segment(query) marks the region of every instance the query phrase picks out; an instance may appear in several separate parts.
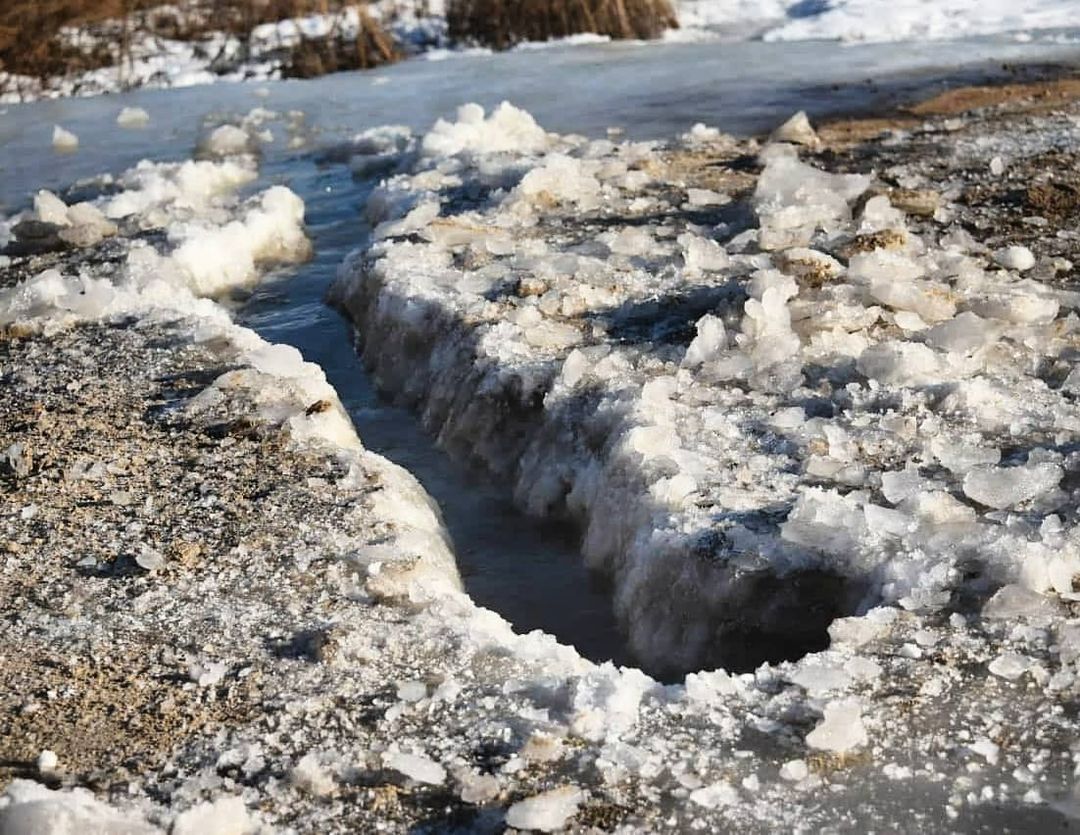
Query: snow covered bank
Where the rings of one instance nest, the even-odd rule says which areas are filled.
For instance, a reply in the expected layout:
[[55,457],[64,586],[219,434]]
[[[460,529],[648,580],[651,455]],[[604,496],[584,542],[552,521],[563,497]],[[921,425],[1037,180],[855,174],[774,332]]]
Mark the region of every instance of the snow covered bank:
[[[1063,354],[1074,329],[1073,296],[1031,276],[1032,260],[1025,251],[989,258],[949,217],[935,193],[890,192],[866,176],[827,173],[802,162],[790,144],[762,150],[763,171],[747,203],[758,223],[741,231],[732,193],[685,187],[667,168],[672,155],[649,143],[614,143],[548,135],[526,114],[505,104],[488,117],[467,105],[453,123],[439,122],[372,197],[368,207],[377,243],[344,266],[337,297],[357,322],[367,359],[383,387],[418,407],[439,440],[512,481],[521,506],[538,515],[569,513],[584,524],[584,558],[615,580],[617,610],[643,663],[662,670],[735,660],[747,634],[774,634],[796,651],[811,648],[833,616],[883,601],[918,611],[939,611],[957,596],[1009,582],[1068,595],[1080,560],[1066,477],[1075,465],[1061,435],[1080,427],[1070,390],[1033,371]],[[684,139],[698,153],[731,154],[733,141],[703,128]],[[921,236],[910,229],[907,215],[936,217],[940,226]],[[1051,276],[1061,267],[1046,261],[1036,275]]]

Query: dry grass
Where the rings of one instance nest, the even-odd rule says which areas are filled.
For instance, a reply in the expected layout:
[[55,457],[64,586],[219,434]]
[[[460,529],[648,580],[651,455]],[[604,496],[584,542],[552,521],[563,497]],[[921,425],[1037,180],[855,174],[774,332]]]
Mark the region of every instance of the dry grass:
[[667,29],[677,27],[677,18],[668,0],[449,0],[447,11],[449,34],[453,39],[476,42],[497,49],[504,49],[523,41],[543,41],[585,32],[606,35],[616,39],[650,39],[658,37]]
[[[177,40],[194,40],[214,31],[224,31],[244,39],[255,25],[318,12],[331,13],[349,6],[358,6],[363,27],[359,38],[348,42],[336,32],[326,38],[302,42],[285,61],[285,74],[304,77],[344,69],[365,68],[395,60],[399,56],[391,37],[364,11],[363,5],[342,0],[191,0],[164,7],[163,0],[0,0],[0,70],[40,78],[62,75],[115,64],[128,54],[127,41],[137,31]],[[106,36],[94,50],[79,49],[63,42],[59,35],[62,27],[104,24],[118,20],[121,28],[113,44]]]

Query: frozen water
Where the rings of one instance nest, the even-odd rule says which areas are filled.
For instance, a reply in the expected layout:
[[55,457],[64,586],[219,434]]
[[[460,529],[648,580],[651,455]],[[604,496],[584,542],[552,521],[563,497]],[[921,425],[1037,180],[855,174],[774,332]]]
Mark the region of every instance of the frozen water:
[[509,826],[520,829],[552,832],[561,830],[569,818],[576,813],[578,807],[585,798],[584,793],[572,786],[563,786],[519,801],[511,806],[507,812],[506,821]]

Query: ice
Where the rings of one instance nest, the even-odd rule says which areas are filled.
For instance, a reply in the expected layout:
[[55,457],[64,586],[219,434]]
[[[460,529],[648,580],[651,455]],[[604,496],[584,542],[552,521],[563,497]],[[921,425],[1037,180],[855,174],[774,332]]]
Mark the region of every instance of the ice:
[[514,803],[508,810],[506,816],[507,825],[518,829],[553,832],[563,829],[569,819],[576,813],[579,806],[585,799],[584,793],[575,786],[562,786]]
[[504,101],[486,119],[483,107],[473,103],[463,105],[458,109],[456,122],[450,122],[440,119],[424,137],[421,147],[424,154],[434,157],[452,157],[464,154],[478,155],[511,152],[535,153],[544,150],[548,144],[548,134],[539,127],[531,115]]
[[844,753],[867,744],[868,738],[862,720],[862,705],[856,698],[829,702],[824,709],[824,719],[806,736],[806,742],[809,747],[834,753]]
[[865,349],[858,358],[857,365],[859,372],[871,379],[891,386],[916,386],[932,384],[940,381],[947,372],[942,358],[929,347],[917,343],[901,342],[883,342]]
[[793,782],[800,782],[806,779],[809,775],[809,769],[806,762],[801,759],[796,759],[785,762],[779,770],[779,775],[782,780]]
[[1034,255],[1026,246],[1010,246],[994,252],[994,258],[997,263],[1007,269],[1015,270],[1019,272],[1030,270],[1036,263]]
[[956,438],[939,436],[930,440],[929,449],[932,455],[945,467],[955,473],[962,475],[976,467],[997,465],[1002,457],[999,448],[973,443],[967,443]]
[[144,127],[149,124],[150,120],[149,114],[144,108],[125,106],[116,117],[116,124],[125,128],[139,128]]
[[799,145],[816,146],[819,141],[815,132],[805,111],[799,111],[774,130],[770,137],[770,141],[791,143]]
[[300,790],[317,797],[323,797],[332,793],[336,785],[332,774],[322,765],[319,755],[315,752],[310,752],[301,758],[293,767],[290,773],[290,782]]
[[717,359],[722,352],[726,350],[727,344],[726,330],[722,320],[711,314],[707,314],[696,322],[697,334],[688,347],[683,360],[683,365],[689,367],[695,367],[711,360]]
[[199,804],[176,816],[169,835],[252,835],[259,830],[259,824],[248,811],[244,802],[240,797],[222,797],[215,801]]
[[[588,210],[596,207],[600,201],[601,185],[586,162],[561,154],[552,154],[547,157],[544,163],[528,172],[515,190],[515,194],[530,203],[565,203],[573,205],[582,210]],[[634,244],[626,243],[636,252],[640,249],[642,240],[639,234]]]
[[1009,508],[1042,496],[1055,488],[1064,476],[1062,468],[1055,463],[1038,463],[1011,467],[980,466],[969,471],[963,480],[963,490],[965,495],[981,504],[997,509]]
[[[6,835],[124,835],[152,835],[161,831],[134,815],[126,815],[99,801],[88,790],[80,788],[54,791],[30,780],[14,779],[0,797],[0,831]],[[192,835],[190,831],[179,835]]]
[[1017,584],[1007,584],[997,591],[985,604],[982,611],[983,616],[991,619],[1010,620],[1020,617],[1045,618],[1056,613],[1058,609],[1049,598],[1033,590]]
[[44,222],[64,226],[70,225],[67,205],[53,193],[46,190],[41,190],[34,197],[34,212],[38,219]]
[[1004,327],[1000,323],[984,319],[969,311],[965,311],[950,319],[927,330],[923,335],[926,343],[936,349],[952,353],[971,354],[983,349],[995,343],[1004,331]]
[[445,782],[447,775],[445,770],[441,765],[425,755],[395,751],[390,751],[382,755],[383,764],[390,769],[396,771],[417,782],[432,785],[440,785]]
[[78,149],[79,139],[74,133],[67,130],[56,124],[53,129],[52,138],[52,145],[55,150],[62,152],[72,152]]
[[869,187],[870,179],[862,175],[839,175],[821,171],[802,162],[795,155],[787,153],[766,154],[766,165],[755,188],[754,203],[762,228],[760,242],[763,249],[778,249],[806,245],[818,229],[834,229],[851,216],[849,204]]
[[37,757],[36,764],[39,773],[47,774],[57,771],[59,764],[59,759],[55,752],[47,749],[41,751]]
[[234,125],[225,124],[215,128],[199,140],[198,147],[198,152],[202,155],[210,157],[225,157],[241,155],[252,153],[256,148],[250,134],[242,128]]
[[729,782],[722,781],[696,789],[690,793],[689,798],[691,802],[708,809],[715,809],[739,803],[740,797],[739,793]]
[[1033,666],[1033,660],[1016,652],[1003,652],[989,663],[988,668],[992,674],[1008,680],[1016,680]]

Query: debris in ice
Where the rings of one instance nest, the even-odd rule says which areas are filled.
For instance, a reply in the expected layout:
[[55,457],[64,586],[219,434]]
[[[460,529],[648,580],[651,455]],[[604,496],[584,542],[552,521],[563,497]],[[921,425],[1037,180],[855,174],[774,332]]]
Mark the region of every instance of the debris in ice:
[[258,822],[250,815],[242,798],[238,797],[224,797],[215,801],[199,804],[177,816],[170,831],[170,835],[253,835],[259,828]]
[[1034,267],[1036,262],[1034,255],[1026,246],[1010,246],[994,252],[994,260],[1004,268],[1019,271],[1026,271]]
[[963,493],[971,499],[994,509],[1005,509],[1042,496],[1057,487],[1064,475],[1062,468],[1054,463],[1045,462],[1011,467],[982,466],[971,469],[963,479]]
[[145,109],[137,107],[123,107],[116,119],[116,124],[122,127],[129,128],[145,127],[150,121],[149,113]]
[[562,786],[522,800],[512,805],[507,811],[506,820],[507,825],[518,829],[554,832],[564,828],[569,818],[576,814],[578,808],[585,798],[584,792],[574,786]]
[[783,142],[814,147],[819,144],[819,139],[811,124],[805,111],[799,111],[774,130],[770,137],[770,141],[777,142]]
[[51,750],[45,749],[40,752],[37,758],[36,763],[39,773],[48,774],[56,771],[59,764],[59,760],[57,754]]
[[79,142],[78,137],[73,133],[65,129],[58,125],[55,125],[53,130],[52,139],[53,148],[62,152],[73,152],[78,148]]
[[858,699],[846,699],[830,702],[824,707],[824,719],[806,736],[806,742],[809,747],[836,753],[843,753],[866,744],[868,739],[862,720],[862,708]]
[[382,755],[383,764],[390,769],[396,771],[417,782],[433,785],[440,785],[445,782],[447,774],[445,770],[441,765],[425,755],[394,751],[389,751]]

